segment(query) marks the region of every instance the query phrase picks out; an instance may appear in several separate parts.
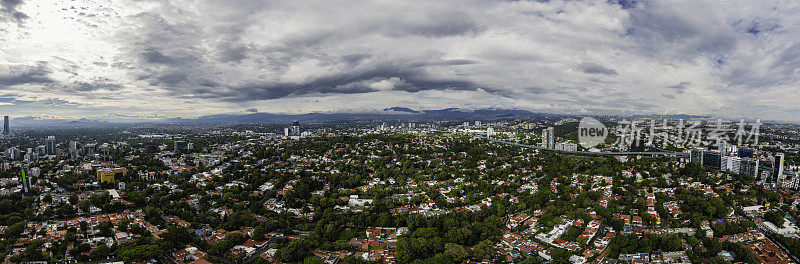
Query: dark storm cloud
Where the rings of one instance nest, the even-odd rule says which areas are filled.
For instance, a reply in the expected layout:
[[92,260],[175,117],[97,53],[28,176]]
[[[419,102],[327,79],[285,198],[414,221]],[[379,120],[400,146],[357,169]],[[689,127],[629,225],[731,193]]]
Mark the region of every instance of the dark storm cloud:
[[363,53],[359,53],[357,54],[353,54],[345,55],[341,57],[349,66],[355,66],[359,64],[363,61],[372,57],[372,55],[371,54]]
[[145,62],[157,64],[164,64],[168,65],[180,63],[180,59],[173,57],[171,57],[164,55],[161,49],[153,47],[148,47],[144,49],[141,55]]
[[0,64],[0,85],[5,86],[11,86],[23,84],[42,84],[55,82],[48,76],[51,72],[51,71],[45,62],[40,62],[35,66],[8,66],[4,67]]
[[583,72],[589,74],[600,74],[612,76],[618,74],[616,70],[609,68],[606,67],[596,63],[588,62],[584,62],[577,65],[577,69],[578,69]]
[[478,26],[473,23],[470,18],[463,14],[451,14],[449,18],[429,24],[430,23],[410,23],[399,27],[395,27],[391,30],[387,31],[389,35],[402,35],[406,34],[419,35],[430,37],[439,37],[460,35],[477,32],[481,30]]
[[19,23],[28,18],[26,14],[17,10],[18,6],[24,2],[21,0],[0,0],[0,22],[5,21],[13,21]]
[[609,0],[608,2],[612,4],[618,4],[621,8],[626,9],[637,8],[640,1],[636,0]]
[[678,94],[683,94],[688,86],[692,84],[691,83],[690,81],[684,81],[675,85],[667,86],[666,88],[674,89]]
[[154,85],[159,85],[161,84],[170,86],[174,86],[188,80],[188,75],[184,73],[178,72],[171,72],[173,73],[169,73],[161,75],[155,78],[155,80],[150,80],[153,81],[157,81],[150,84]]
[[629,8],[630,20],[627,24],[629,38],[639,43],[639,47],[646,51],[644,55],[655,56],[666,55],[678,60],[693,60],[700,56],[730,53],[737,45],[739,40],[726,19],[721,18],[721,10],[712,6],[687,4],[674,6],[666,2],[649,1],[639,4],[646,8]]
[[787,47],[781,47],[768,50],[764,57],[758,62],[764,63],[764,67],[757,70],[753,70],[753,65],[737,65],[731,68],[727,81],[729,84],[742,87],[748,90],[767,90],[772,89],[777,85],[782,85],[791,83],[800,80],[800,76],[797,75],[797,69],[800,69],[800,44],[794,44]]
[[448,60],[432,62],[416,63],[411,65],[414,67],[439,66],[456,66],[467,65],[476,64],[480,63],[480,62],[476,60],[460,59],[455,59],[453,60]]
[[320,77],[308,82],[300,83],[256,83],[236,86],[225,89],[185,88],[172,88],[174,92],[188,97],[207,98],[215,98],[225,101],[234,101],[241,102],[257,100],[272,99],[310,94],[353,94],[374,92],[378,91],[369,85],[384,80],[398,79],[402,82],[393,89],[408,92],[417,92],[427,90],[469,90],[473,91],[482,88],[490,92],[496,90],[484,88],[473,82],[465,80],[442,78],[431,76],[416,68],[405,70],[401,67],[393,66],[384,66],[364,71],[357,71],[342,73]]
[[764,33],[773,32],[780,29],[782,27],[774,19],[760,18],[756,18],[748,21],[741,19],[735,21],[731,25],[739,32],[749,34],[753,36],[757,36]]
[[224,62],[233,62],[238,63],[247,58],[250,50],[247,46],[239,44],[226,43],[219,46],[219,50],[218,58],[219,56],[219,61]]
[[791,73],[796,71],[800,66],[800,44],[796,44],[780,52],[777,58],[770,66],[770,70],[780,70],[787,73]]
[[67,91],[78,92],[90,92],[102,90],[112,91],[116,91],[122,89],[122,85],[114,83],[110,80],[106,78],[99,78],[94,80],[88,81],[74,81],[70,86],[65,87]]

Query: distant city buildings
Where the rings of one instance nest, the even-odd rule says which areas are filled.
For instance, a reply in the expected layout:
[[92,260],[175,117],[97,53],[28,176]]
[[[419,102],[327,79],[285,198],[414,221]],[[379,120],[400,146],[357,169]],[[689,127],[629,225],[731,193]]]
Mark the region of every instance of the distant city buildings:
[[790,188],[800,188],[800,178],[794,173],[784,171],[784,167],[785,157],[783,153],[775,153],[773,156],[768,153],[757,153],[753,150],[749,149],[742,149],[735,146],[720,142],[717,147],[717,151],[711,151],[704,148],[697,148],[690,150],[690,161],[699,164],[704,167],[737,174],[752,176],[757,184]]
[[556,144],[555,143],[554,149],[564,151],[577,151],[578,149],[578,145],[574,143],[568,142],[561,142]]

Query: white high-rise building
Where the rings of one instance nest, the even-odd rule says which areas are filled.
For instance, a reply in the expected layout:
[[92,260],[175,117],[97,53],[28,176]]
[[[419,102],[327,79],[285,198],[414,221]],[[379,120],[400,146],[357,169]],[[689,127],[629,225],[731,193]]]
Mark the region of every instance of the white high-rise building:
[[554,137],[554,128],[552,127],[548,127],[542,131],[542,147],[549,148],[553,149],[555,144]]
[[782,182],[779,183],[785,188],[789,188],[794,189],[800,188],[800,175],[790,171],[784,173],[784,177]]
[[15,160],[20,158],[20,154],[21,154],[20,150],[15,147],[10,147],[12,148],[8,148],[5,152],[5,157],[12,160]]
[[785,157],[783,153],[776,153],[775,156],[774,170],[775,178],[779,184],[780,183],[785,179],[784,172],[784,161]]
[[495,132],[493,128],[492,127],[488,127],[486,131],[487,137],[491,137],[495,136]]
[[739,174],[740,172],[741,162],[741,158],[737,157],[727,156],[723,156],[725,157],[721,157],[723,166],[721,166],[721,170]]
[[475,121],[475,125],[476,127],[480,127],[482,124],[482,122],[480,121]]

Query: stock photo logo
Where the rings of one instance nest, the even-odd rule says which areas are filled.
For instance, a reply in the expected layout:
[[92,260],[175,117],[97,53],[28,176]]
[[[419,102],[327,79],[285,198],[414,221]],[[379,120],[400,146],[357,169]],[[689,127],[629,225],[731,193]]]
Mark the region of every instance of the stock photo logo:
[[609,132],[605,125],[604,125],[599,121],[593,118],[589,117],[585,117],[580,120],[578,130],[578,134],[579,144],[584,148],[588,149],[596,146],[604,142]]

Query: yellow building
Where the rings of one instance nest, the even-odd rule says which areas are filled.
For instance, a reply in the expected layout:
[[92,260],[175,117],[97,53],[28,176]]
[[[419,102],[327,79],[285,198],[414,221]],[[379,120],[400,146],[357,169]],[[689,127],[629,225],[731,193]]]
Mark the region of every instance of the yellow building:
[[119,168],[102,168],[97,170],[97,177],[98,181],[102,182],[106,182],[115,183],[123,177],[127,175],[127,171],[126,168],[121,167]]

